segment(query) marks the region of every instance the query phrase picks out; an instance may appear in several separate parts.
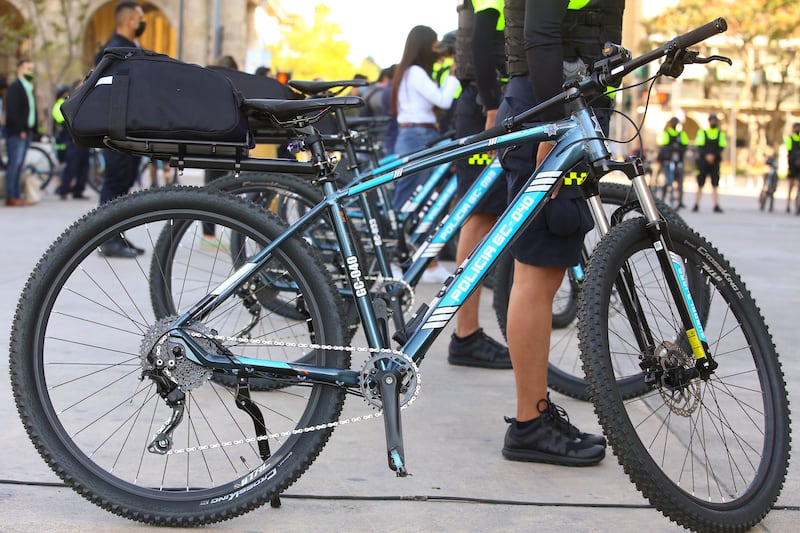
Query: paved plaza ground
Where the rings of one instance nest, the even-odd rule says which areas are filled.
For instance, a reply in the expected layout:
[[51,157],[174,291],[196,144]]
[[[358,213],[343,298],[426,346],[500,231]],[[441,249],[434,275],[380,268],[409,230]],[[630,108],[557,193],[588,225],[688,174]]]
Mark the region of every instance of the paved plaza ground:
[[[599,466],[579,469],[504,461],[500,453],[505,426],[502,415],[514,415],[513,372],[450,367],[445,360],[449,330],[433,345],[422,368],[423,384],[419,400],[404,413],[406,457],[412,477],[397,479],[386,467],[383,424],[374,421],[338,428],[322,454],[302,478],[285,493],[282,509],[265,507],[237,519],[205,528],[219,532],[294,531],[390,532],[395,531],[491,531],[667,532],[679,530],[651,506],[635,489],[611,453]],[[800,286],[800,217],[784,213],[785,199],[779,195],[777,213],[759,212],[756,201],[757,184],[743,181],[726,187],[721,201],[725,214],[713,214],[708,194],[699,213],[681,212],[689,224],[712,241],[734,265],[761,307],[782,360],[793,411],[794,428],[800,427]],[[98,509],[61,484],[32,447],[15,411],[6,369],[0,375],[0,532],[56,531],[61,532],[124,532],[152,530]],[[6,346],[17,300],[28,275],[43,251],[67,225],[97,204],[95,196],[91,201],[61,201],[48,191],[39,205],[23,208],[0,208],[0,245],[3,251],[0,272],[0,345]],[[777,506],[755,531],[796,531],[800,513],[800,470],[794,460]],[[568,410],[571,421],[586,431],[600,431],[591,405],[554,394],[554,400]],[[483,306],[483,325],[497,336],[497,326],[489,305]],[[438,286],[422,285],[416,301],[425,301]],[[197,174],[188,174],[184,183],[200,182]],[[8,369],[5,356],[0,367]]]

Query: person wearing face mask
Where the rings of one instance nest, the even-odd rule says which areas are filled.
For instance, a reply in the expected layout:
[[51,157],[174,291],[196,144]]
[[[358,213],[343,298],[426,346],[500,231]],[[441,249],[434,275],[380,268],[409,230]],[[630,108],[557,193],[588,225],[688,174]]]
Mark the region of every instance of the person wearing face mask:
[[[106,164],[100,199],[101,205],[128,193],[136,179],[140,162],[140,157],[130,155],[110,149],[104,149],[104,156]],[[145,29],[144,12],[142,7],[138,3],[131,1],[122,1],[117,4],[114,11],[115,23],[115,31],[101,49],[95,60],[95,64],[99,63],[105,50],[114,47],[140,47],[136,39],[141,36]],[[109,240],[100,247],[101,253],[106,257],[134,258],[145,251],[135,246],[122,235]]]
[[8,88],[6,99],[6,136],[8,157],[6,173],[6,206],[23,206],[27,204],[21,193],[21,175],[26,153],[37,127],[37,109],[33,86],[34,74],[33,64],[28,59],[21,59],[17,66],[17,78]]

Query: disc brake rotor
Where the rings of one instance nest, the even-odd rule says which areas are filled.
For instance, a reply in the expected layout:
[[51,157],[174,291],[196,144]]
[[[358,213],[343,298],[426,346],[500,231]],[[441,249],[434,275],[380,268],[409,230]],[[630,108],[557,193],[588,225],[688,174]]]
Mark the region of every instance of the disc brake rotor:
[[[687,417],[696,411],[700,404],[701,396],[699,379],[694,379],[682,386],[678,387],[671,386],[667,384],[664,377],[658,392],[671,411],[681,416]],[[655,352],[662,370],[662,377],[677,369],[686,369],[694,367],[695,361],[693,356],[682,349],[678,344],[668,341],[662,341]]]

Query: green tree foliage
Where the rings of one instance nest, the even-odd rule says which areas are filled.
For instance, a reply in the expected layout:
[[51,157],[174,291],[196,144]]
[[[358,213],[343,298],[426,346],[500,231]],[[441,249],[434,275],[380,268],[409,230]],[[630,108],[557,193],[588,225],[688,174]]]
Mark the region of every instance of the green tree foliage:
[[44,0],[34,0],[23,3],[25,22],[15,16],[7,15],[0,19],[1,51],[15,56],[21,51],[26,53],[36,66],[37,79],[36,83],[40,106],[44,110],[48,110],[53,101],[56,88],[62,84],[68,84],[84,74],[80,59],[80,46],[89,4],[88,0],[60,0],[56,2],[48,2]]
[[310,79],[320,78],[328,80],[351,79],[356,72],[362,73],[373,79],[377,77],[380,69],[372,62],[362,63],[358,70],[347,58],[350,51],[350,46],[339,25],[329,21],[330,8],[326,5],[320,4],[315,9],[312,25],[308,25],[299,17],[294,17],[281,29],[282,39],[280,43],[273,47],[273,68],[286,72],[291,72],[294,79]]
[[718,16],[725,18],[728,24],[727,34],[735,36],[743,44],[751,43],[758,37],[767,37],[771,42],[792,37],[800,37],[798,22],[800,15],[800,4],[795,0],[719,0],[710,4],[703,0],[681,0],[676,6],[666,9],[660,14],[646,21],[645,26],[651,33],[676,34],[709,22]]
[[0,17],[0,35],[3,35],[0,39],[0,54],[9,55],[15,55],[23,42],[30,38],[34,34],[34,29],[30,23],[21,21],[19,17],[14,14],[2,14]]
[[[800,3],[796,0],[720,0],[710,3],[705,0],[681,0],[677,5],[644,22],[645,28],[651,36],[651,44],[659,44],[658,37],[668,38],[702,25],[719,16],[727,20],[726,44],[717,50],[733,60],[733,74],[738,81],[737,107],[752,108],[759,106],[768,113],[765,121],[750,116],[753,127],[760,131],[766,144],[773,146],[780,143],[782,128],[781,104],[795,92],[794,81],[790,79],[793,65],[797,69],[798,51],[791,44],[791,40],[800,38]],[[759,88],[752,80],[762,79],[765,67],[779,73],[782,80],[769,90]],[[704,54],[709,52],[708,46],[702,44],[698,46]],[[714,81],[714,66],[710,66],[709,80]],[[707,96],[715,93],[711,85],[707,90]],[[757,137],[754,131],[750,133],[753,138]]]

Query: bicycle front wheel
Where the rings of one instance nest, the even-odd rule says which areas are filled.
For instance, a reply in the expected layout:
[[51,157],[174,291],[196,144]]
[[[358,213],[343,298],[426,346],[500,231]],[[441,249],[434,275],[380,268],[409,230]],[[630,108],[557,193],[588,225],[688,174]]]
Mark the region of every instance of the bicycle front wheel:
[[[589,263],[583,287],[583,305],[579,314],[579,338],[590,393],[600,422],[620,463],[644,496],[669,519],[694,530],[738,531],[750,528],[763,518],[779,496],[787,472],[790,444],[789,407],[783,374],[771,337],[758,309],[738,275],[714,247],[686,226],[670,226],[673,257],[704,277],[705,290],[692,289],[692,294],[707,294],[704,328],[711,355],[719,366],[708,379],[673,377],[694,367],[694,359],[643,220],[629,220],[616,227],[600,242]],[[630,320],[615,297],[615,281],[625,268],[633,292],[655,345],[642,350],[632,331]],[[617,381],[643,360],[651,370],[647,394],[625,400]]]
[[[226,241],[233,233],[245,237],[242,251],[250,256],[283,232],[285,226],[263,209],[233,197],[198,189],[178,188],[131,194],[98,208],[68,229],[45,254],[27,283],[16,312],[11,336],[10,367],[15,401],[28,434],[43,458],[66,483],[96,505],[131,519],[157,525],[185,526],[211,523],[237,516],[275,497],[306,470],[327,441],[344,402],[344,388],[318,383],[292,381],[279,391],[261,392],[232,389],[218,384],[210,377],[227,370],[205,367],[177,355],[169,373],[156,372],[157,350],[177,315],[185,312],[237,270],[229,254],[202,251],[200,224],[215,223],[218,237]],[[308,347],[312,344],[342,346],[344,338],[340,300],[321,262],[302,239],[289,239],[275,250],[267,264],[270,286],[261,289],[303,311],[300,320],[264,311],[264,307],[241,305],[241,300],[258,300],[249,281],[228,300],[184,328],[209,353],[285,361],[297,359],[306,350],[314,350],[313,363],[332,368],[348,368],[349,354],[333,348]],[[158,316],[151,306],[150,294],[155,278],[163,274],[153,250],[165,227],[189,221],[178,254],[205,263],[204,271],[187,271],[183,295],[170,316]],[[174,424],[171,454],[152,449],[153,437],[169,424]],[[124,253],[108,244],[122,240],[145,250],[139,255]],[[166,398],[162,389],[166,374],[177,386]],[[176,417],[176,405],[182,405],[182,417]],[[168,404],[174,393],[184,398]],[[261,411],[263,421],[257,421],[253,411]],[[316,431],[296,431],[316,426]]]
[[[589,400],[589,395],[580,358],[575,319],[577,315],[582,279],[580,281],[574,270],[568,269],[553,302],[552,330],[548,366],[548,386],[554,390],[576,399]],[[633,216],[641,217],[641,209],[632,188],[628,185],[600,181],[599,187],[600,197],[612,225]],[[508,254],[503,254],[495,268],[497,272],[495,284],[493,304],[501,330],[505,337],[508,302],[513,278],[513,258]],[[662,201],[655,199],[656,207],[670,225],[686,224],[679,214]],[[642,385],[639,380],[627,379],[622,385],[625,396],[632,396],[642,392]],[[600,238],[599,230],[595,229],[585,235],[584,248],[590,253]],[[581,278],[583,265],[578,265]],[[690,276],[690,283],[694,283],[694,278]]]

